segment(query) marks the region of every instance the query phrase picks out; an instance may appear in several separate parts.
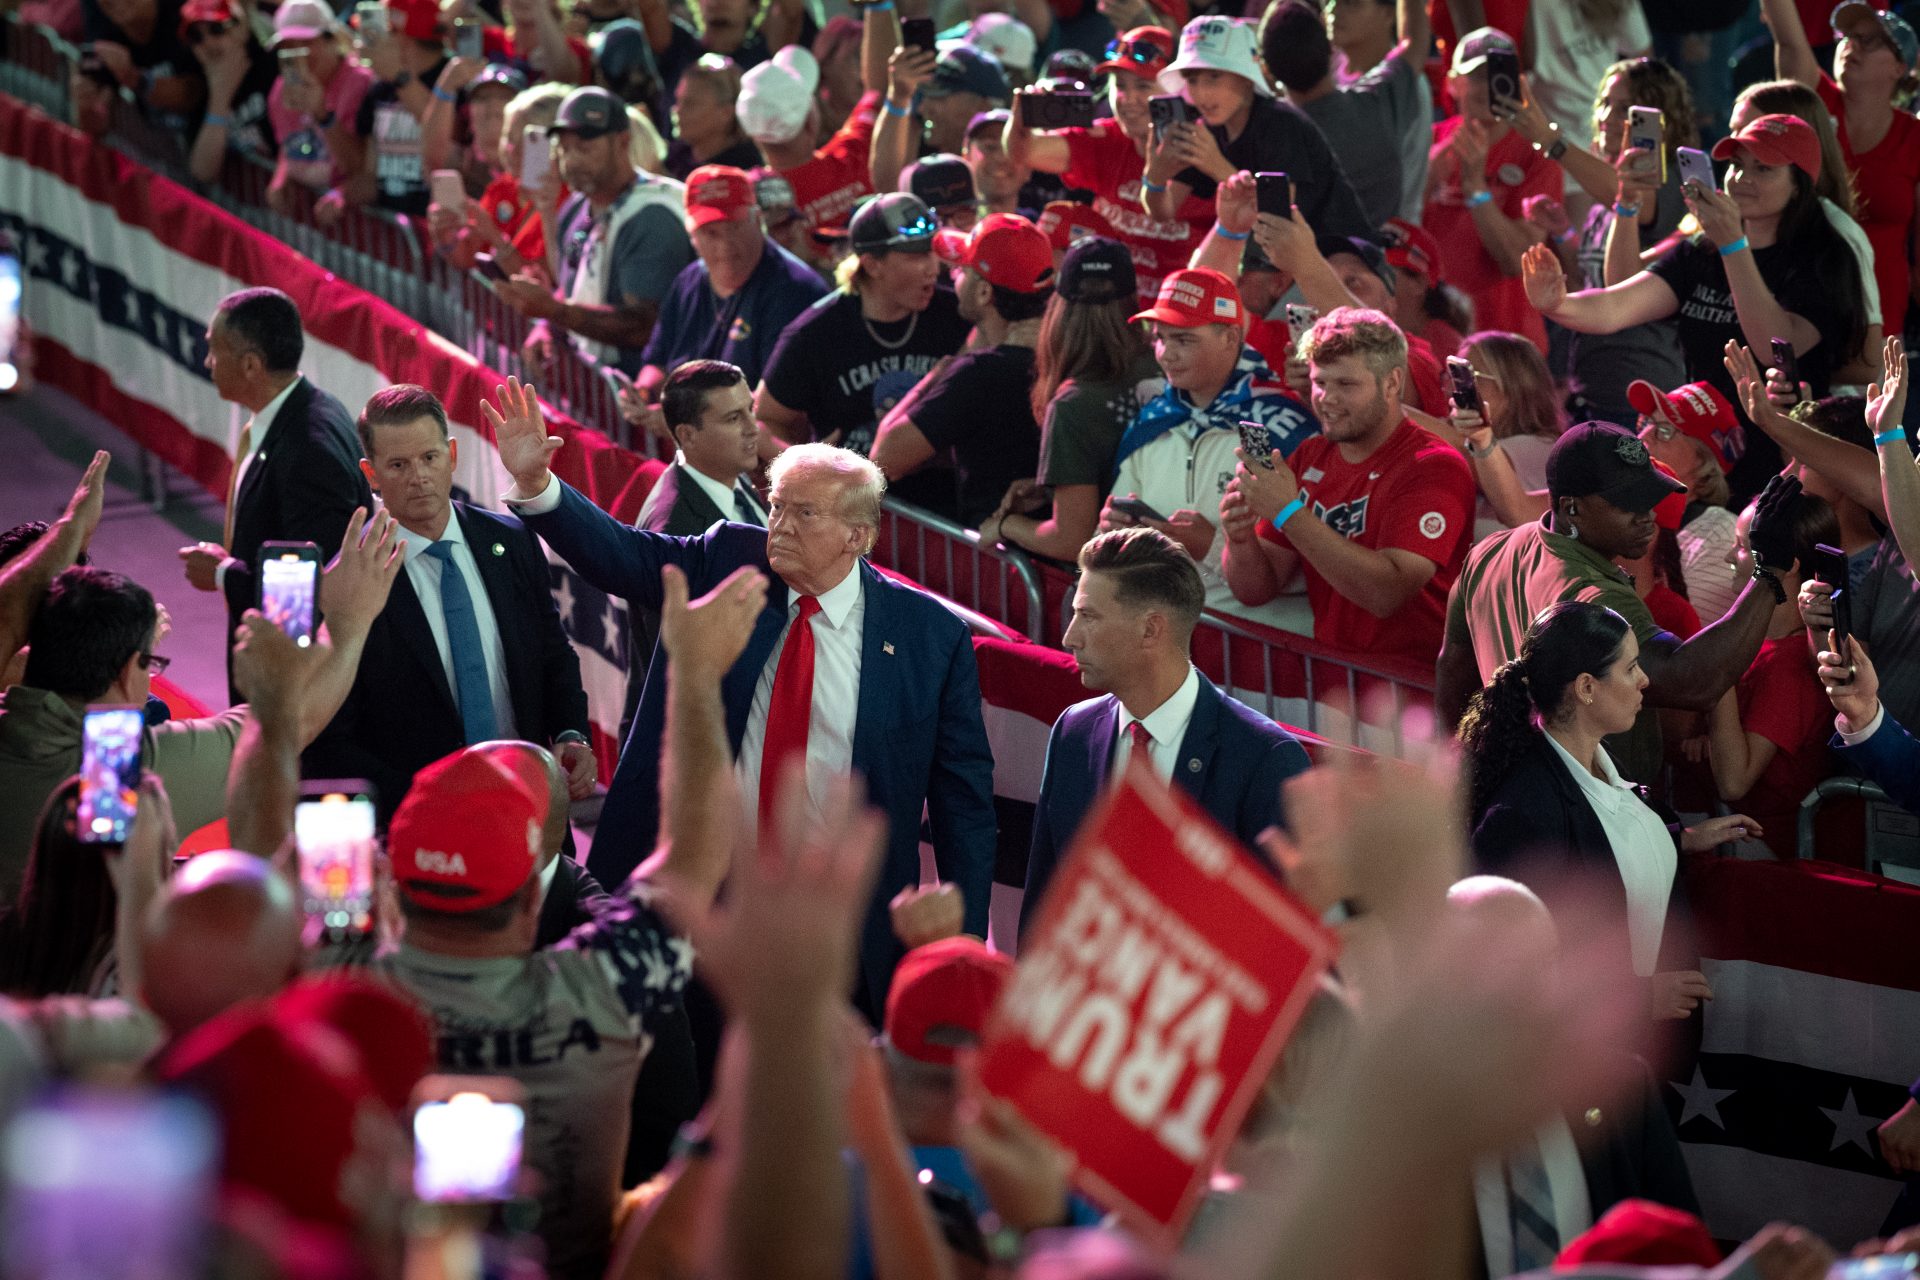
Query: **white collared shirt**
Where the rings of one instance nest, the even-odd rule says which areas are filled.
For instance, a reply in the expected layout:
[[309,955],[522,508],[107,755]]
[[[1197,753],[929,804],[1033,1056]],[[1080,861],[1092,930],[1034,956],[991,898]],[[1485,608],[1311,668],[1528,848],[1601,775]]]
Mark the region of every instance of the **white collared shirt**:
[[[732,487],[725,485],[695,468],[687,461],[683,452],[677,452],[675,462],[685,476],[689,477],[709,498],[722,513],[723,520],[740,521],[740,516],[737,508],[736,495],[745,492],[755,514],[755,522],[766,525],[766,513],[755,495],[751,493],[743,478],[737,479]],[[664,491],[657,484],[646,500],[636,521],[636,525],[644,526]]]
[[[851,771],[853,739],[858,710],[865,608],[864,578],[856,561],[842,581],[819,596],[820,608],[811,620],[815,650],[814,682],[806,761],[808,792],[813,810],[817,813],[834,778]],[[779,658],[798,612],[800,597],[795,593],[789,600],[788,619],[756,685],[737,764],[740,785],[749,820],[758,814],[760,776],[768,714]]]
[[1198,671],[1190,666],[1185,679],[1165,701],[1143,718],[1133,717],[1123,706],[1112,763],[1112,775],[1117,776],[1125,768],[1132,751],[1130,725],[1138,719],[1152,739],[1149,754],[1156,773],[1164,780],[1172,778],[1198,696],[1199,678]]
[[[1535,1142],[1549,1185],[1558,1237],[1563,1246],[1593,1226],[1591,1200],[1577,1146],[1565,1118],[1556,1114],[1536,1131]],[[1512,1229],[1504,1164],[1500,1158],[1481,1158],[1474,1165],[1475,1205],[1486,1264],[1486,1274],[1495,1280],[1514,1274]]]
[[1575,779],[1605,831],[1625,888],[1631,957],[1635,975],[1646,978],[1655,972],[1671,892],[1677,869],[1677,853],[1672,836],[1660,816],[1641,799],[1631,783],[1621,778],[1604,747],[1597,747],[1597,760],[1606,777],[1604,781],[1573,757],[1551,734],[1545,735]]
[[235,461],[239,473],[234,488],[236,502],[250,465],[261,455],[274,423],[287,400],[304,379],[302,375],[296,375],[295,379],[247,422],[249,451]]
[[[446,528],[439,539],[453,544],[451,564],[462,573],[472,604],[487,671],[497,738],[518,738],[504,660],[504,650],[494,608],[457,514],[449,511]],[[458,704],[458,688],[446,626],[440,576],[447,565],[426,551],[435,540],[397,525],[395,529],[405,544],[404,567],[427,620],[449,686]],[[481,554],[492,554],[492,547],[483,547]]]

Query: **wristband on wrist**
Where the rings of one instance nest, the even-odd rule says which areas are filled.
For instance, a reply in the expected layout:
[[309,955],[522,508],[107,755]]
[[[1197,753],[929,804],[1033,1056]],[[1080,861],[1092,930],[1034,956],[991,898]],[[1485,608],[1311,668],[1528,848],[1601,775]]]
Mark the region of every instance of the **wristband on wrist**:
[[1237,233],[1229,231],[1217,221],[1214,228],[1214,233],[1217,237],[1231,241],[1239,242],[1248,240],[1251,232],[1241,232]]
[[1166,185],[1162,184],[1157,184],[1143,176],[1141,179],[1141,185],[1144,190],[1155,193],[1164,193],[1167,189]]
[[1485,449],[1477,448],[1470,436],[1464,438],[1465,452],[1472,458],[1484,460],[1489,459],[1499,452],[1499,447],[1497,441],[1490,441]]
[[1756,560],[1754,569],[1751,576],[1752,581],[1766,584],[1773,596],[1776,604],[1785,603],[1787,597],[1784,588],[1775,571]]
[[865,6],[869,12],[892,12],[895,6],[892,0],[877,0],[877,2],[870,3]]
[[1749,248],[1749,241],[1747,236],[1743,235],[1735,241],[1718,249],[1719,256],[1726,258]]
[[204,117],[204,125],[211,127],[229,128],[231,123],[229,115],[209,112]]
[[908,118],[911,113],[908,109],[898,106],[889,99],[883,99],[882,105],[887,114],[896,118]]
[[1281,530],[1290,518],[1304,509],[1308,503],[1304,488],[1297,497],[1279,511],[1273,519],[1272,523],[1275,530]]
[[1479,207],[1492,201],[1493,197],[1490,191],[1481,190],[1466,197],[1464,202],[1466,207],[1470,209]]
[[1898,442],[1905,443],[1905,433],[1902,427],[1896,426],[1874,435],[1873,440],[1875,447],[1881,447]]
[[431,96],[436,100],[451,105],[458,103],[456,95],[446,92],[437,84],[431,88]]
[[1637,218],[1641,211],[1641,206],[1637,204],[1628,204],[1621,202],[1614,202],[1613,211],[1616,217],[1627,219]]

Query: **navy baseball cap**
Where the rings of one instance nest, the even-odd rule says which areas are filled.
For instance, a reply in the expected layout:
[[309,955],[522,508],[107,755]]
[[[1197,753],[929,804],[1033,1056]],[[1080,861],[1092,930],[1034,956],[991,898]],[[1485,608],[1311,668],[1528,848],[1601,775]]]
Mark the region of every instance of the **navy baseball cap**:
[[1130,250],[1119,241],[1100,236],[1086,236],[1066,250],[1061,266],[1056,288],[1061,297],[1071,303],[1101,303],[1136,299],[1138,290],[1137,276]]
[[850,248],[853,253],[883,253],[891,251],[919,253],[930,252],[937,224],[933,214],[925,203],[914,195],[902,192],[891,192],[871,198],[857,208],[848,224]]
[[999,61],[990,54],[971,45],[960,43],[948,48],[940,54],[931,78],[921,90],[926,97],[942,97],[970,91],[992,101],[1005,102],[1011,98],[1011,86],[1005,71]]
[[573,90],[561,103],[549,133],[570,132],[585,140],[628,131],[629,123],[624,102],[608,90],[593,85]]
[[937,153],[925,157],[909,165],[903,175],[903,185],[910,194],[932,209],[975,201],[976,193],[971,170],[962,158],[951,154]]
[[1387,260],[1385,252],[1379,245],[1362,238],[1324,234],[1315,236],[1316,249],[1325,260],[1337,254],[1346,254],[1359,257],[1372,272],[1381,279],[1389,295],[1393,295],[1396,290],[1395,272]]

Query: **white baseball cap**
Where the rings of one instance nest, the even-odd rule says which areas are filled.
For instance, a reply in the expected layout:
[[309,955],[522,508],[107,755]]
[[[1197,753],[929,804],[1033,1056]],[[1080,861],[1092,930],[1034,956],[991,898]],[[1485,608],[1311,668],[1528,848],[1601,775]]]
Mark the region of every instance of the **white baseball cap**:
[[320,0],[285,0],[274,13],[272,43],[276,44],[284,40],[316,39],[337,30],[337,22],[333,10]]
[[1179,94],[1184,86],[1182,72],[1188,69],[1209,69],[1238,75],[1250,81],[1258,95],[1272,97],[1273,91],[1258,54],[1258,43],[1254,25],[1249,21],[1216,16],[1192,19],[1181,31],[1176,59],[1159,75],[1159,84],[1165,92]]
[[772,62],[788,70],[798,78],[810,97],[817,90],[820,78],[819,64],[810,51],[798,45],[789,45],[783,47],[772,56]]
[[965,41],[994,55],[1006,67],[1031,74],[1037,49],[1037,40],[1031,28],[1014,16],[999,12],[987,12],[974,20]]
[[813,104],[811,92],[800,74],[776,60],[753,67],[743,75],[735,112],[743,131],[757,143],[779,144],[790,141],[802,131]]

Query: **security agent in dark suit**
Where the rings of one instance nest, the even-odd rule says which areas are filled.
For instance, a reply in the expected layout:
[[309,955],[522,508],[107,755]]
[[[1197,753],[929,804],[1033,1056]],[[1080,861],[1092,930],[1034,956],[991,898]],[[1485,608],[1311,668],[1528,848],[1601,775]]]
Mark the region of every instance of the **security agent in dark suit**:
[[567,773],[571,797],[582,798],[594,787],[595,761],[587,740],[587,704],[576,655],[564,632],[551,595],[548,565],[533,535],[513,516],[489,512],[450,498],[458,444],[449,438],[444,409],[429,391],[403,383],[371,397],[358,422],[364,474],[400,526],[406,566],[370,633],[354,687],[338,714],[303,757],[308,776],[367,778],[375,784],[383,817],[392,815],[419,769],[467,744],[503,738],[550,744]]
[[[219,305],[208,331],[206,365],[221,399],[244,406],[252,415],[241,436],[230,479],[222,543],[203,542],[180,550],[189,583],[199,590],[222,592],[227,602],[230,636],[245,610],[257,604],[254,564],[264,541],[314,542],[326,564],[338,550],[347,522],[356,507],[372,508],[368,485],[360,470],[352,416],[341,402],[298,372],[305,341],[297,307],[285,293],[269,288],[251,288],[230,295]],[[230,679],[230,696],[235,703],[243,700]]]
[[1073,616],[1062,643],[1074,656],[1084,685],[1107,692],[1067,709],[1053,727],[1036,811],[1021,918],[1023,932],[1032,917],[1066,847],[1111,778],[1143,742],[1158,773],[1193,796],[1215,820],[1251,849],[1262,831],[1283,821],[1279,792],[1284,780],[1310,767],[1303,747],[1285,729],[1219,690],[1192,666],[1188,646],[1204,605],[1205,588],[1191,555],[1154,529],[1131,528],[1100,534],[1082,547]]
[[[855,1001],[876,1023],[902,949],[893,935],[886,904],[899,889],[919,883],[921,817],[927,815],[940,878],[958,884],[966,903],[966,930],[984,937],[996,837],[991,754],[982,719],[977,669],[966,625],[933,596],[889,580],[863,562],[877,532],[883,480],[869,460],[825,444],[796,446],[775,461],[768,530],[726,522],[693,539],[670,538],[622,525],[551,474],[547,463],[563,442],[548,435],[533,393],[511,381],[498,406],[485,406],[504,463],[516,483],[506,499],[580,574],[606,593],[658,604],[664,565],[681,567],[694,594],[704,593],[742,565],[757,567],[772,579],[767,603],[751,640],[723,683],[730,743],[741,758],[740,776],[749,801],[768,791],[761,778],[791,756],[803,759],[814,795],[842,771],[863,775],[871,799],[888,817],[890,838],[863,930]],[[656,663],[607,798],[591,855],[595,873],[611,884],[652,852],[658,825],[658,756],[665,720],[665,682]]]

